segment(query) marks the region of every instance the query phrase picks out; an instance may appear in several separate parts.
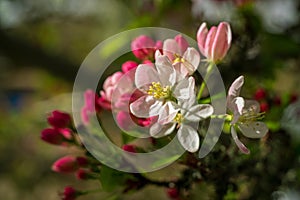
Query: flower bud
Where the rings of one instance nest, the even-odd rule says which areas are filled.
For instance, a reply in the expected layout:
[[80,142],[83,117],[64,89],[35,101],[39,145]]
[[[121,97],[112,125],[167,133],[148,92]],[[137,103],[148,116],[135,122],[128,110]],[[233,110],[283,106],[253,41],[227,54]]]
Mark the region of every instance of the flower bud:
[[72,156],[66,156],[57,160],[52,166],[52,170],[56,172],[63,173],[68,173],[75,172],[79,167],[76,157]]
[[136,150],[136,147],[134,145],[126,144],[122,146],[122,148],[123,150],[129,152],[134,153],[138,152]]
[[41,139],[51,144],[57,145],[61,145],[64,139],[64,136],[56,129],[51,128],[48,128],[44,129],[41,133]]
[[141,35],[132,41],[131,46],[132,51],[135,56],[139,59],[143,60],[146,59],[153,58],[154,53],[156,49],[156,45],[158,45],[161,43],[156,44],[153,39],[145,35]]
[[77,179],[82,180],[86,180],[90,178],[91,178],[91,173],[90,175],[91,172],[87,170],[83,169],[78,169],[80,170],[77,170],[76,174],[75,174]]
[[267,112],[269,109],[269,104],[267,102],[264,102],[260,103],[260,111],[263,112]]
[[122,71],[125,73],[133,69],[135,69],[138,65],[139,64],[133,61],[126,61],[126,62],[122,64]]
[[64,141],[71,140],[72,138],[72,134],[70,129],[64,128],[66,129],[50,128],[45,128],[41,133],[41,139],[51,144],[58,145],[63,145]]
[[174,37],[176,38],[174,38],[177,43],[181,53],[183,54],[187,49],[189,46],[189,45],[186,39],[180,34],[176,36]]
[[69,114],[67,113],[62,112],[57,110],[56,110],[51,113],[51,116],[48,117],[47,120],[50,125],[57,128],[63,128],[67,127],[70,123],[71,122],[71,118]]
[[257,89],[254,95],[255,100],[259,101],[265,99],[266,97],[266,91],[262,88],[258,88],[260,89]]
[[177,188],[168,188],[166,192],[167,192],[168,197],[172,199],[177,199],[179,196],[179,192]]
[[197,40],[199,48],[199,49],[203,55],[207,57],[207,59],[215,63],[219,62],[224,58],[228,51],[230,47],[232,38],[230,25],[226,22],[221,22],[218,26],[218,27],[213,26],[208,32],[208,30],[206,26],[206,23],[202,23],[202,24],[199,28],[197,34]]
[[61,194],[62,200],[75,200],[77,196],[81,195],[81,193],[82,192],[78,191],[72,187],[70,186],[68,186],[64,188],[64,192],[62,193]]
[[77,157],[76,160],[79,166],[82,167],[86,167],[89,163],[88,159],[85,157]]

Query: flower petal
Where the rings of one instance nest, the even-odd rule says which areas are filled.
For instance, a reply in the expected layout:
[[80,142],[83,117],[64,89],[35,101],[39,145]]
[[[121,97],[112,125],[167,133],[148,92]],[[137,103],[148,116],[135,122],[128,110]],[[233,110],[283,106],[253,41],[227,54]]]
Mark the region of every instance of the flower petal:
[[135,81],[136,87],[143,90],[147,90],[149,84],[152,84],[152,82],[159,82],[158,74],[157,71],[148,65],[146,64],[141,64],[137,67],[135,77]]
[[205,54],[204,54],[208,59],[212,59],[212,49],[213,43],[215,39],[215,36],[217,31],[217,27],[213,26],[213,28],[212,26],[207,35],[207,37],[205,43]]
[[208,31],[207,26],[206,28],[206,23],[204,23],[206,22],[202,23],[198,30],[197,35],[197,41],[199,48],[200,52],[205,56],[207,56],[205,52],[205,43]]
[[241,76],[237,78],[232,84],[229,89],[228,94],[227,101],[227,105],[229,108],[232,101],[234,98],[239,96],[242,85],[243,87],[244,81],[244,76]]
[[242,153],[247,154],[251,153],[250,152],[248,148],[238,139],[236,131],[234,127],[232,125],[231,127],[231,133],[232,137],[234,140],[234,141]]
[[141,97],[132,103],[130,105],[130,110],[132,114],[138,117],[142,118],[146,118],[158,115],[160,112],[163,105],[163,102],[157,100],[151,96],[148,96],[146,95]]
[[185,52],[189,45],[186,39],[180,34],[178,35],[174,37],[176,38],[174,38],[178,45],[180,50],[180,55],[184,54],[182,53]]
[[214,42],[213,41],[212,52],[212,56],[213,60],[222,60],[226,54],[230,46],[231,42],[231,31],[230,26],[229,24],[225,22],[221,22],[218,27],[217,30]]
[[243,114],[243,110],[245,105],[245,100],[241,97],[237,97],[233,99],[230,110],[233,112],[233,119],[231,123],[231,124],[235,124],[238,120],[241,115]]
[[200,62],[200,55],[196,49],[191,47],[187,49],[184,54],[183,57],[185,61],[184,60],[183,64],[187,69],[189,73],[189,75],[192,75],[197,69]]
[[187,100],[192,97],[195,93],[194,86],[195,88],[195,81],[193,77],[189,77],[188,79],[184,79],[177,84],[175,88],[173,94],[175,98],[179,101],[183,101]]
[[179,141],[184,148],[185,149],[190,152],[196,152],[199,148],[200,140],[198,134],[196,130],[190,126],[182,124],[179,129],[177,135]]
[[166,136],[170,134],[174,131],[176,125],[175,123],[165,124],[167,125],[162,125],[158,123],[154,123],[150,128],[150,135],[155,138],[158,138]]
[[170,123],[174,119],[177,114],[179,110],[178,105],[173,102],[167,101],[169,102],[165,103],[161,110],[161,112],[159,114],[158,123],[162,124],[166,124]]
[[177,42],[175,41],[177,40],[171,39],[167,39],[164,41],[163,48],[163,54],[166,55],[172,62],[175,58],[175,54],[180,55],[181,55],[180,53],[180,49]]
[[213,107],[211,105],[207,104],[199,104],[192,107],[184,112],[182,112],[184,117],[183,116],[184,120],[192,121],[193,122],[199,122],[199,121],[208,117],[212,115],[214,111]]
[[176,80],[176,72],[167,56],[163,55],[162,56],[158,56],[156,59],[155,65],[157,70],[160,81],[162,84],[162,86],[172,86],[175,84]]
[[239,128],[243,135],[249,138],[261,138],[265,136],[268,132],[269,129],[268,128],[265,123],[261,122],[257,122],[253,121],[254,122],[246,123],[241,124],[243,123],[238,124],[238,128]]

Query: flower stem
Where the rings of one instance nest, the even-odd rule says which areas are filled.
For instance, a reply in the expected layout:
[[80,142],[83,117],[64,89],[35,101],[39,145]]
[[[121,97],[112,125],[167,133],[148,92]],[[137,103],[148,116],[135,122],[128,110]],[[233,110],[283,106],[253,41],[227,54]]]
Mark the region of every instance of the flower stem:
[[223,114],[219,115],[211,115],[211,118],[224,119],[227,121],[232,121],[233,116],[228,114]]
[[206,83],[212,71],[214,63],[212,62],[210,62],[206,71],[207,72],[202,83],[201,84],[197,97],[198,102],[199,101],[201,97],[203,92],[206,85]]

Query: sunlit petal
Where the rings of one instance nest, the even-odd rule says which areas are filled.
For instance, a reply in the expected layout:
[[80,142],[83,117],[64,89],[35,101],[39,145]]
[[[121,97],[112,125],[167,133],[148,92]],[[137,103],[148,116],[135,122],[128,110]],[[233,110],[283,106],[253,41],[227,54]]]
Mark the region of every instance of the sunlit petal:
[[199,148],[200,140],[198,134],[196,130],[190,126],[182,124],[178,131],[177,136],[179,141],[184,148],[185,149],[190,152],[196,152]]
[[160,113],[163,103],[163,102],[157,100],[150,96],[143,96],[141,97],[132,103],[130,105],[130,109],[131,113],[138,117],[143,118],[147,118],[149,117],[158,115]]

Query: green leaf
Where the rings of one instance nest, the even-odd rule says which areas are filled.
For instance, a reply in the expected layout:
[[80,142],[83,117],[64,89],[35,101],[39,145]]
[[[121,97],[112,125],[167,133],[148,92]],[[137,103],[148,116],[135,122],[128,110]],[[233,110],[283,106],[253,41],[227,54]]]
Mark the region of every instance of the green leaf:
[[121,172],[103,165],[101,168],[100,175],[100,179],[102,186],[103,190],[110,192],[114,190],[118,187],[124,185],[125,180],[127,175]]

